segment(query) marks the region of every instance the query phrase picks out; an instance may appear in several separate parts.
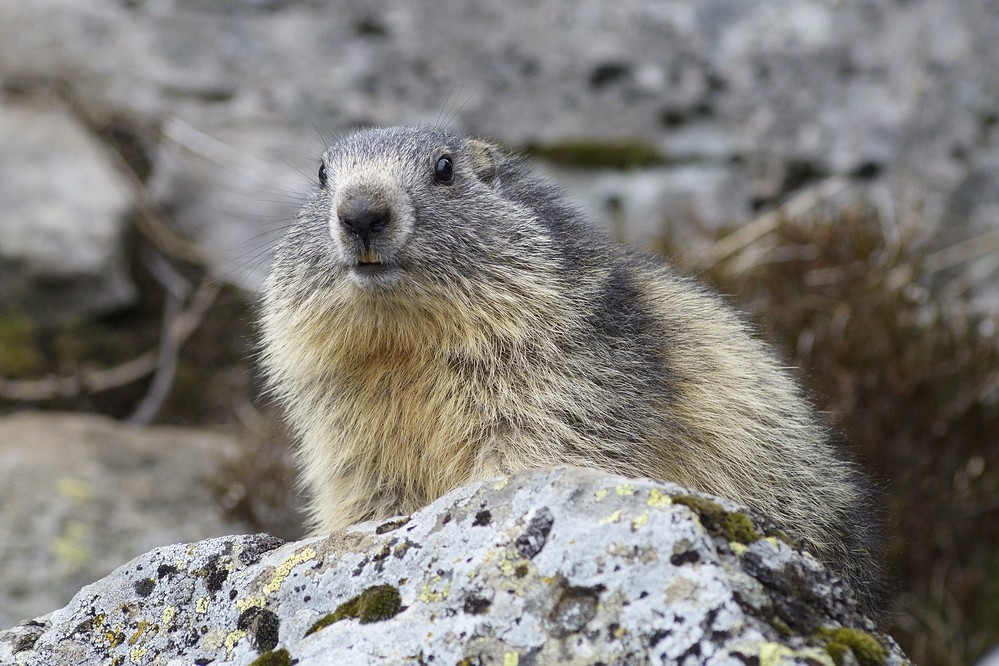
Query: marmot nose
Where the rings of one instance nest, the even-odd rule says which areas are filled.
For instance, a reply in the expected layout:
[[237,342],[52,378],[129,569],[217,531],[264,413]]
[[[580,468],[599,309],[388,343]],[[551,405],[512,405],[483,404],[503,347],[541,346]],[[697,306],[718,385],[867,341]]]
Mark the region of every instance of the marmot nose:
[[387,226],[391,220],[391,209],[386,203],[374,200],[370,195],[359,193],[343,201],[338,209],[338,218],[343,226],[360,237],[366,245],[371,236]]

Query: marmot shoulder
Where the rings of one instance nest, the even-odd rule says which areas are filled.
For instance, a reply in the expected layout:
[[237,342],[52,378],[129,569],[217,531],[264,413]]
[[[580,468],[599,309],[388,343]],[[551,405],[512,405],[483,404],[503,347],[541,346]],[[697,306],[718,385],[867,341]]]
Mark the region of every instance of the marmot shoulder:
[[279,248],[264,289],[262,310],[263,364],[272,390],[283,403],[296,435],[312,528],[328,532],[359,521],[407,513],[472,480],[523,469],[563,463],[671,481],[732,499],[769,515],[852,583],[859,598],[871,603],[879,588],[870,504],[861,475],[834,445],[791,375],[718,297],[657,259],[619,245],[594,229],[522,161],[492,144],[438,128],[410,127],[356,132],[338,139],[323,155],[318,182]]

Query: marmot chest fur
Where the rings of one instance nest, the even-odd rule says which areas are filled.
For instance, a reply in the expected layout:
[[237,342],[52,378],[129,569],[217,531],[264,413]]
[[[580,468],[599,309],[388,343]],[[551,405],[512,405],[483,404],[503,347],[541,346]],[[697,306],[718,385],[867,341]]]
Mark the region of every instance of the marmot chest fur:
[[263,294],[263,367],[300,441],[298,449],[313,529],[328,532],[362,520],[408,513],[466,482],[516,470],[564,463],[672,481],[739,501],[774,518],[852,583],[862,599],[871,600],[878,579],[871,552],[870,513],[858,474],[832,445],[794,381],[737,316],[716,297],[655,258],[621,247],[591,228],[519,159],[488,143],[437,128],[423,127],[360,131],[339,140],[323,155],[318,184],[279,248]]

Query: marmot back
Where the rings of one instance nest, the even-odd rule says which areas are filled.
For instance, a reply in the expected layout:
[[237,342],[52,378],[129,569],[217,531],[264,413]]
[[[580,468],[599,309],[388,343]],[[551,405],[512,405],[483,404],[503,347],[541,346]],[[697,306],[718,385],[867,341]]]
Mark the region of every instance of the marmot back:
[[362,520],[409,513],[468,481],[523,469],[562,463],[672,481],[739,501],[774,518],[852,583],[859,597],[870,606],[881,586],[872,550],[872,512],[859,475],[833,446],[795,382],[737,316],[716,297],[655,258],[629,250],[592,229],[520,160],[489,144],[435,127],[365,130],[339,139],[323,156],[318,185],[278,249],[263,298],[263,361],[273,392],[282,400],[296,434],[313,529],[328,532]]

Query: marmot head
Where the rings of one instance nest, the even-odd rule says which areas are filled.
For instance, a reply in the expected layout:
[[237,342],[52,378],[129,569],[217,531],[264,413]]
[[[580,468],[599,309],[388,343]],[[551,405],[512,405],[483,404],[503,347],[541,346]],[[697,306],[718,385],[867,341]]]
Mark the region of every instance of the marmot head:
[[361,131],[338,139],[323,155],[318,174],[318,184],[299,217],[313,241],[308,247],[312,252],[322,248],[326,255],[321,262],[340,285],[372,295],[402,288],[408,292],[482,282],[490,270],[514,271],[518,265],[539,264],[528,257],[543,251],[546,243],[536,217],[528,208],[502,195],[502,167],[520,164],[504,156],[498,146],[436,128],[410,127]]

